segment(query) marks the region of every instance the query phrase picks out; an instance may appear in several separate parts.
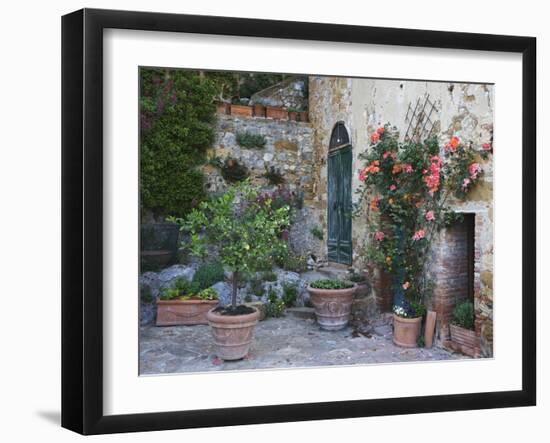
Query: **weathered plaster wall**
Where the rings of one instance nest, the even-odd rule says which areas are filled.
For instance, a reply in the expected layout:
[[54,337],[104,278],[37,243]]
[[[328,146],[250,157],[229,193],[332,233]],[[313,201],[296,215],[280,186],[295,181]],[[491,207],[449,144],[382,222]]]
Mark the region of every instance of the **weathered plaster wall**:
[[[310,77],[310,119],[315,130],[314,139],[314,188],[316,192],[311,203],[319,210],[325,230],[326,196],[326,159],[331,131],[337,121],[343,121],[348,129],[353,147],[353,185],[354,191],[359,185],[357,170],[362,165],[358,155],[369,146],[368,138],[377,127],[386,123],[399,127],[403,138],[409,123],[407,115],[409,104],[414,107],[418,100],[422,103],[428,94],[435,107],[431,116],[434,132],[440,136],[441,147],[454,135],[477,146],[493,140],[493,87],[489,85],[382,80],[372,79],[350,79],[326,77]],[[482,337],[482,355],[492,355],[492,284],[493,240],[492,215],[493,175],[491,157],[488,161],[482,161],[485,174],[482,180],[470,194],[466,201],[451,201],[451,206],[456,210],[475,214],[476,223],[475,236],[475,291],[476,329]],[[366,217],[360,216],[353,219],[353,257],[355,266],[362,266],[359,252],[367,234]],[[445,247],[443,231],[439,244],[435,246],[433,259],[435,263]],[[433,272],[437,283],[438,268]],[[354,201],[357,197],[353,191]]]

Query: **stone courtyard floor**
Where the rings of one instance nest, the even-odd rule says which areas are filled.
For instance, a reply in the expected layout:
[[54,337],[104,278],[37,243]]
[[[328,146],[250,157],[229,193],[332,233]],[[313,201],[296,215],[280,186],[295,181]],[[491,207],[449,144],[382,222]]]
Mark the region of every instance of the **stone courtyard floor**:
[[322,366],[444,360],[469,358],[459,354],[455,354],[434,346],[430,349],[420,348],[406,349],[395,346],[392,341],[391,326],[385,322],[371,328],[365,335],[354,333],[349,327],[340,331],[322,331],[312,318],[300,318],[289,314],[280,318],[270,318],[257,323],[254,340],[248,357],[240,361],[224,362],[215,357],[211,333],[208,325],[157,327],[153,325],[140,327],[140,374],[160,374],[194,372],[283,368],[317,367]]

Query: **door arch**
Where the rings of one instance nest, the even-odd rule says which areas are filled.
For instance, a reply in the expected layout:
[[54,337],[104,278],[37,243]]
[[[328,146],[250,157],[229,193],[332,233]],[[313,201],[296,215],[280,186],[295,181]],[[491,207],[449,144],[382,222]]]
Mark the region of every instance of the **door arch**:
[[327,209],[328,231],[327,239],[328,261],[350,265],[352,261],[352,193],[352,147],[347,130],[343,122],[337,122],[333,128],[329,145],[327,172],[328,182],[328,202]]

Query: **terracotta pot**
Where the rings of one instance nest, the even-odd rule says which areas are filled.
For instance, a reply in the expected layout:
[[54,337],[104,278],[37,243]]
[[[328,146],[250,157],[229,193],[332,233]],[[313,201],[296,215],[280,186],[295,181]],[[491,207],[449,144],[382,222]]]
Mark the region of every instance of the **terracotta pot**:
[[217,102],[216,105],[217,109],[217,113],[225,115],[229,115],[230,113],[231,106],[229,103],[221,102]]
[[163,326],[186,325],[209,324],[206,316],[207,312],[218,305],[218,300],[157,300],[157,311],[156,326]]
[[145,250],[140,253],[143,260],[150,264],[155,266],[161,268],[168,266],[173,258],[173,251],[169,250]]
[[460,345],[469,347],[474,349],[480,347],[480,341],[474,330],[466,329],[450,323],[451,340],[455,343]]
[[400,317],[394,314],[393,317],[393,342],[399,346],[409,348],[417,347],[417,339],[420,333],[422,317],[412,318],[406,318]]
[[288,112],[285,108],[279,107],[266,106],[266,116],[267,118],[278,119],[287,120],[288,118]]
[[253,115],[253,108],[249,106],[241,105],[236,105],[232,104],[231,107],[231,115],[237,116],[248,117],[252,117]]
[[308,112],[306,111],[300,111],[299,114],[299,121],[304,122],[308,122]]
[[265,118],[266,116],[266,109],[264,105],[259,104],[255,104],[253,107],[253,113],[255,117]]
[[230,315],[221,315],[212,309],[207,314],[207,318],[211,328],[215,344],[217,356],[224,360],[237,360],[241,359],[247,355],[253,338],[254,328],[258,321],[260,314],[259,309],[253,308],[254,312],[249,314],[232,316]]
[[322,329],[331,331],[338,330],[345,328],[349,321],[352,303],[354,294],[357,288],[356,283],[353,287],[345,289],[333,290],[312,288],[308,285],[307,290],[310,295],[310,301],[313,306],[318,323]]
[[299,121],[299,113],[295,111],[288,111],[288,119],[292,121]]

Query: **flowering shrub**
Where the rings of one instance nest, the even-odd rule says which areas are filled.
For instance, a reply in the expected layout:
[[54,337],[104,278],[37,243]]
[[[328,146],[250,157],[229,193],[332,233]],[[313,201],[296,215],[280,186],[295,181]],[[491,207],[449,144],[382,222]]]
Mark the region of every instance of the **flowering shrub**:
[[[364,184],[359,190],[361,203],[367,200],[369,209],[368,218],[371,236],[366,252],[368,260],[383,267],[392,276],[394,296],[394,313],[404,317],[413,317],[423,315],[425,297],[429,296],[432,284],[424,271],[426,256],[435,233],[444,226],[459,217],[445,205],[450,195],[462,200],[479,180],[483,173],[481,158],[486,158],[491,151],[485,144],[480,152],[474,150],[471,145],[465,145],[455,136],[441,149],[435,136],[421,143],[411,142],[399,142],[397,128],[387,125],[377,129],[370,137],[371,145],[369,150],[361,156],[366,165],[358,172],[358,178]],[[358,216],[361,207],[355,212]]]

